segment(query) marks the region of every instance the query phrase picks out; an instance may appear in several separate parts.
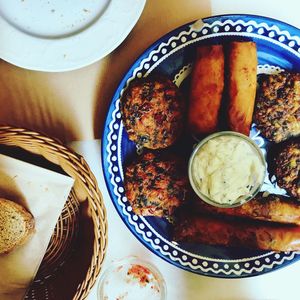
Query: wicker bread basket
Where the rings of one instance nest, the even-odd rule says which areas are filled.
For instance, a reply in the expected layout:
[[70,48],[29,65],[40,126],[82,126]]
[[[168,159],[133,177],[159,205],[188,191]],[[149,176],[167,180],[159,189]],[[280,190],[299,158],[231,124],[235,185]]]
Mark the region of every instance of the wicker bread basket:
[[96,180],[89,167],[82,157],[55,140],[39,133],[20,128],[15,128],[8,126],[0,126],[0,146],[8,149],[12,152],[20,150],[23,157],[28,155],[57,167],[70,176],[74,178],[75,182],[63,211],[58,221],[42,263],[37,274],[26,295],[25,299],[62,300],[74,299],[78,300],[85,299],[93,286],[100,271],[107,246],[107,224],[106,213],[101,194],[98,188]]

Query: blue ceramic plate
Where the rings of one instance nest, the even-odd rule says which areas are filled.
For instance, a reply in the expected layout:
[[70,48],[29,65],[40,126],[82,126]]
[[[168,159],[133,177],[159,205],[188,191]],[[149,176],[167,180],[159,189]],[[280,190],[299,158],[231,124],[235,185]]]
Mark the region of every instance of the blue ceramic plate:
[[[224,15],[203,19],[204,25],[192,23],[183,26],[175,30],[158,40],[139,57],[124,77],[115,93],[108,111],[102,142],[102,160],[106,184],[112,200],[121,218],[135,236],[154,253],[170,263],[176,266],[195,273],[217,277],[236,278],[253,276],[272,271],[296,261],[300,258],[300,253],[294,252],[284,252],[280,253],[203,245],[178,244],[172,241],[170,234],[170,225],[166,220],[153,217],[140,217],[134,214],[125,196],[123,184],[123,167],[127,159],[136,154],[136,145],[129,140],[121,120],[120,105],[120,98],[130,81],[138,77],[146,76],[154,71],[165,74],[183,89],[191,71],[196,47],[204,43],[221,43],[233,40],[253,40],[257,43],[259,65],[257,73],[275,73],[284,70],[300,71],[300,30],[287,24],[268,18],[250,15]],[[269,144],[256,129],[255,123],[251,130],[251,136],[266,154]],[[285,194],[285,190],[280,190],[272,177],[267,175],[263,189],[272,193]]]

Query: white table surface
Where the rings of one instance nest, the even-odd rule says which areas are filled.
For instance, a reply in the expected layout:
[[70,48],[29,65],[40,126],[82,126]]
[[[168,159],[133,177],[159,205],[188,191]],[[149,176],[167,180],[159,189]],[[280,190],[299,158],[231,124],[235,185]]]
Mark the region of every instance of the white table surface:
[[[74,142],[69,145],[85,158],[97,179],[100,189],[102,193],[107,211],[108,225],[108,246],[103,268],[100,274],[114,261],[131,255],[135,255],[156,265],[162,274],[165,280],[167,288],[167,300],[192,300],[196,299],[215,300],[294,300],[300,299],[299,285],[300,271],[300,262],[292,264],[286,267],[273,272],[254,277],[241,279],[222,279],[209,277],[198,275],[185,271],[166,262],[154,254],[135,238],[120,218],[109,196],[104,180],[103,173],[101,167],[101,145],[99,140],[81,142]],[[88,296],[88,300],[96,300],[98,280]]]

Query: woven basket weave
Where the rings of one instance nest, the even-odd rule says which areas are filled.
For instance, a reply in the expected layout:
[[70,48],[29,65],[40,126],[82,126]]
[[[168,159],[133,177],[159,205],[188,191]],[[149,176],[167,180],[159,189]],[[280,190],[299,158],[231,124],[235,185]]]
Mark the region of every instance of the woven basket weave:
[[42,263],[34,281],[28,291],[25,299],[62,300],[72,299],[77,300],[85,299],[93,286],[100,271],[107,246],[107,219],[102,197],[95,178],[86,162],[81,156],[64,146],[58,141],[35,132],[20,128],[15,128],[8,126],[0,126],[0,145],[11,146],[18,149],[22,149],[60,167],[65,173],[74,178],[75,182],[63,211],[58,221]]

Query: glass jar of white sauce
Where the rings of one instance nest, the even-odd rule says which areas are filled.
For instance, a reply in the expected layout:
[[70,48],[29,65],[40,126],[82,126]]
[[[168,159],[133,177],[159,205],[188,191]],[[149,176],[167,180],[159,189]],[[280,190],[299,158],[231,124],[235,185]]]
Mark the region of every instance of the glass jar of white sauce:
[[194,190],[201,199],[210,204],[220,207],[231,207],[238,206],[253,198],[259,191],[264,181],[266,170],[266,163],[263,155],[260,149],[251,139],[244,135],[239,133],[228,131],[224,131],[210,135],[199,143],[195,148],[189,160],[189,179]]

